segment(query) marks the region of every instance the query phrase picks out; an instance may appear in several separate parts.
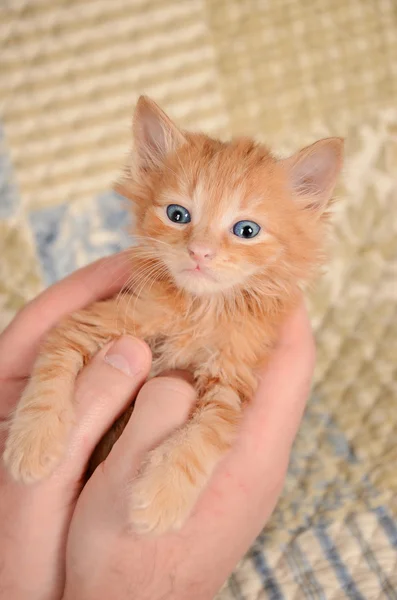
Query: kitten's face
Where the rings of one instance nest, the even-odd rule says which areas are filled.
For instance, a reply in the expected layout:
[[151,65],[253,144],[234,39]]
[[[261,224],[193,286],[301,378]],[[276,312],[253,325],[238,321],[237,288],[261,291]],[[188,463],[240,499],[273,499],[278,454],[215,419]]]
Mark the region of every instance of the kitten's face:
[[200,135],[181,133],[152,102],[143,98],[138,105],[135,120],[135,144],[137,152],[135,178],[140,182],[127,193],[136,202],[137,232],[140,245],[161,263],[178,287],[199,296],[223,293],[233,290],[267,286],[270,291],[275,271],[293,273],[299,278],[305,263],[315,262],[322,242],[319,216],[330,196],[340,164],[341,140],[318,142],[315,153],[307,149],[290,159],[276,160],[264,147],[255,145],[251,140],[240,140],[225,144]]
[[[167,268],[178,287],[196,295],[211,294],[228,291],[232,288],[244,288],[248,281],[255,281],[257,275],[266,271],[267,266],[282,258],[284,254],[280,215],[297,211],[290,202],[283,209],[282,194],[269,180],[270,171],[274,166],[268,156],[263,156],[264,164],[258,166],[258,160],[249,160],[244,164],[242,148],[237,145],[216,149],[210,161],[206,151],[190,148],[190,152],[171,162],[168,172],[154,192],[151,205],[147,207],[139,229],[140,235],[150,238],[147,242]],[[279,206],[274,206],[274,196],[278,197]]]

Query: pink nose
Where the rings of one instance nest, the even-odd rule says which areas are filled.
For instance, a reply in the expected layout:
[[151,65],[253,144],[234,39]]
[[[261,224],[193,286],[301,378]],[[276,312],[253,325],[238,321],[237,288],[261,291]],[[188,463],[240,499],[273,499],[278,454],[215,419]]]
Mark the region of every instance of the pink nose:
[[196,260],[211,260],[214,256],[215,253],[213,248],[208,245],[203,244],[194,242],[189,244],[188,249],[189,255]]

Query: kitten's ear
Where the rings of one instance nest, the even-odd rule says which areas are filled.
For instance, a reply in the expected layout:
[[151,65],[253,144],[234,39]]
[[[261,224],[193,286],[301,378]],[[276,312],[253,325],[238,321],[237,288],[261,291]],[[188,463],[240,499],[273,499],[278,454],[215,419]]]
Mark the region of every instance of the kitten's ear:
[[167,154],[174,151],[186,141],[184,135],[154,101],[145,96],[141,96],[138,101],[136,107],[133,122],[133,136],[137,162],[139,167],[143,169],[154,168],[158,168],[162,163]]
[[343,163],[343,139],[335,137],[321,140],[301,150],[291,157],[282,161],[287,169],[290,187],[297,201],[303,208],[321,214],[325,210],[330,199]]

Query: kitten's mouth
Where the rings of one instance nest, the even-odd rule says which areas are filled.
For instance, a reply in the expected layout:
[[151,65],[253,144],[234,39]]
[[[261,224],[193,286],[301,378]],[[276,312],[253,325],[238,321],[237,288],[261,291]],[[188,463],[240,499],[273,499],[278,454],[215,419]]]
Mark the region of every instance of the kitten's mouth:
[[215,272],[211,269],[199,263],[193,263],[186,265],[186,262],[184,265],[180,265],[180,269],[174,270],[173,275],[177,286],[186,291],[198,295],[212,294],[218,290],[221,283]]
[[212,281],[216,281],[215,277],[206,269],[197,264],[197,265],[187,268],[182,270],[182,273],[197,278],[203,279],[207,279]]

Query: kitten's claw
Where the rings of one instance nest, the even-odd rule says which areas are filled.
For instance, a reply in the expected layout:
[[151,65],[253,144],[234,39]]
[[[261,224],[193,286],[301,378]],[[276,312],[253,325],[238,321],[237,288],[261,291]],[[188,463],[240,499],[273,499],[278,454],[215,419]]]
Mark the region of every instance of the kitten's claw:
[[3,458],[7,468],[14,479],[24,483],[32,483],[49,476],[64,454],[67,436],[70,429],[71,419],[62,417],[56,412],[51,410],[44,414],[40,414],[40,418],[36,418],[38,413],[30,415],[28,411],[22,414],[16,415],[11,425]]
[[181,478],[175,467],[161,464],[155,467],[148,466],[143,473],[132,485],[132,495],[129,516],[130,523],[135,531],[139,533],[154,533],[158,534],[180,529],[188,517],[194,505],[198,495],[198,491],[196,487]]

